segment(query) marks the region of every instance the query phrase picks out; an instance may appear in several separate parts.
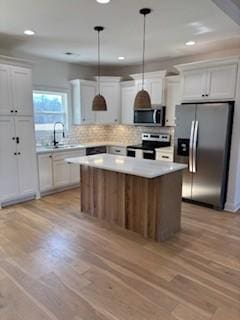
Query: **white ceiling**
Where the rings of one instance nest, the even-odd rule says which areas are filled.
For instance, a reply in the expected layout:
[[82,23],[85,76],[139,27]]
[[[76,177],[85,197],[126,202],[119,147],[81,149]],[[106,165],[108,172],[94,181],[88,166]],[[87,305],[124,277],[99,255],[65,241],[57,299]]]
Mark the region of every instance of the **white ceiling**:
[[[146,59],[151,60],[188,55],[240,45],[240,27],[225,14],[210,0],[113,0],[107,5],[100,5],[94,0],[0,0],[0,49],[12,50],[24,54],[36,55],[71,62],[95,64],[97,59],[96,47],[97,43],[97,34],[92,28],[96,25],[103,25],[106,29],[102,34],[102,60],[104,64],[114,64],[118,65],[139,63],[141,59],[142,37],[142,16],[138,15],[138,10],[143,7],[149,7],[154,10],[147,20],[147,46]],[[25,29],[32,29],[36,31],[36,36],[30,37],[22,34]],[[190,40],[195,40],[198,44],[193,47],[186,47],[184,43]],[[126,60],[121,62],[117,60],[117,56],[125,56]],[[66,56],[64,52],[74,52],[74,56]]]

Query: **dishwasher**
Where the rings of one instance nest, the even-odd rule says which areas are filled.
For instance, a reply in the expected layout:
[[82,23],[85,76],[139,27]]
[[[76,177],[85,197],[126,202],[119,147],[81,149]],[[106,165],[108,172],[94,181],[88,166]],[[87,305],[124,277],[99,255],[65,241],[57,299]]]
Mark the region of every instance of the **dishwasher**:
[[107,149],[106,146],[101,146],[97,147],[87,147],[86,150],[86,154],[87,156],[90,155],[100,154],[107,153]]

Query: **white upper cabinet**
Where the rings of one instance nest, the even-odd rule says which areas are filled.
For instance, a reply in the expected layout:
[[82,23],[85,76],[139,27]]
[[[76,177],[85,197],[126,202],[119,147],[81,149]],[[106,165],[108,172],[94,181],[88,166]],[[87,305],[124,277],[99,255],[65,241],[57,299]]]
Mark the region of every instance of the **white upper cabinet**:
[[13,106],[14,110],[17,115],[31,116],[33,112],[32,101],[32,81],[31,70],[26,68],[18,67],[12,67],[11,70],[12,87],[13,97]]
[[[165,103],[165,94],[164,96],[165,88],[165,79],[166,71],[155,71],[157,72],[153,72],[145,73],[144,89],[148,91],[150,95],[152,105],[164,105]],[[137,74],[133,75],[129,75],[135,80],[136,88],[136,92],[142,90],[142,75],[140,74]]]
[[120,77],[101,77],[100,91],[101,93],[105,99],[107,104],[107,111],[99,111],[95,112],[96,114],[96,121],[97,123],[108,124],[116,124],[120,122]]
[[207,73],[203,70],[199,69],[201,70],[194,70],[188,71],[183,73],[181,81],[182,99],[182,100],[187,101],[201,100],[204,96],[206,92],[207,78]]
[[175,113],[176,105],[179,105],[181,102],[181,98],[180,81],[180,77],[178,76],[171,76],[166,78],[166,126],[175,126]]
[[207,101],[228,100],[235,100],[236,88],[238,63],[237,59],[232,59],[223,59],[219,60],[202,62],[194,63],[183,65],[175,66],[180,71],[181,77],[181,102]]
[[95,81],[89,81],[77,79],[71,81],[73,94],[73,124],[90,124],[95,123],[96,119],[96,114],[92,110],[92,103],[95,96],[97,92],[96,87],[97,89],[97,85]]
[[92,106],[93,100],[97,93],[97,81],[89,81],[77,79],[71,81],[73,92],[73,124],[91,124],[95,123],[106,124],[110,124],[119,123],[120,119],[120,77],[101,77],[100,91],[106,100],[107,106],[107,111],[101,111],[97,112],[92,110]]
[[136,94],[136,88],[134,84],[130,82],[128,86],[127,83],[122,82],[121,93],[121,123],[124,124],[133,124],[134,120],[134,102]]
[[0,65],[0,115],[22,115],[31,116],[33,112],[32,103],[32,85],[31,70],[27,68],[5,65]]
[[208,70],[207,96],[211,99],[234,99],[235,97],[237,73],[237,64],[233,64],[233,65],[222,66],[210,68]]
[[10,67],[6,65],[0,65],[0,115],[7,115],[11,114],[11,109],[13,112],[12,101],[11,87],[10,72]]

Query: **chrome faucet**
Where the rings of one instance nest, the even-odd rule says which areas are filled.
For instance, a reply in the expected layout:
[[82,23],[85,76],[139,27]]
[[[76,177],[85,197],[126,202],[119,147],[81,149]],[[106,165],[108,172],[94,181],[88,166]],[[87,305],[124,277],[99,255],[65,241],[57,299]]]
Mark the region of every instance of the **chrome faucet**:
[[62,137],[65,138],[64,128],[64,124],[61,122],[55,122],[54,126],[53,137],[54,135],[53,143],[55,148],[59,143],[59,141],[56,141],[56,125],[61,124],[62,126]]

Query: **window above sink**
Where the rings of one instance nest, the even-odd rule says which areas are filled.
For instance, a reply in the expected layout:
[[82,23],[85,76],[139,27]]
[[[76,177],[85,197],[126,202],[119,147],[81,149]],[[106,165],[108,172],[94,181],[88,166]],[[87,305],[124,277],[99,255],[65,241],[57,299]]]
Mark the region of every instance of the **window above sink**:
[[68,111],[68,96],[66,92],[45,91],[41,90],[33,90],[33,105],[34,111],[35,131],[52,131],[55,123],[59,121],[63,123],[66,129],[68,129],[68,120],[69,116]]

